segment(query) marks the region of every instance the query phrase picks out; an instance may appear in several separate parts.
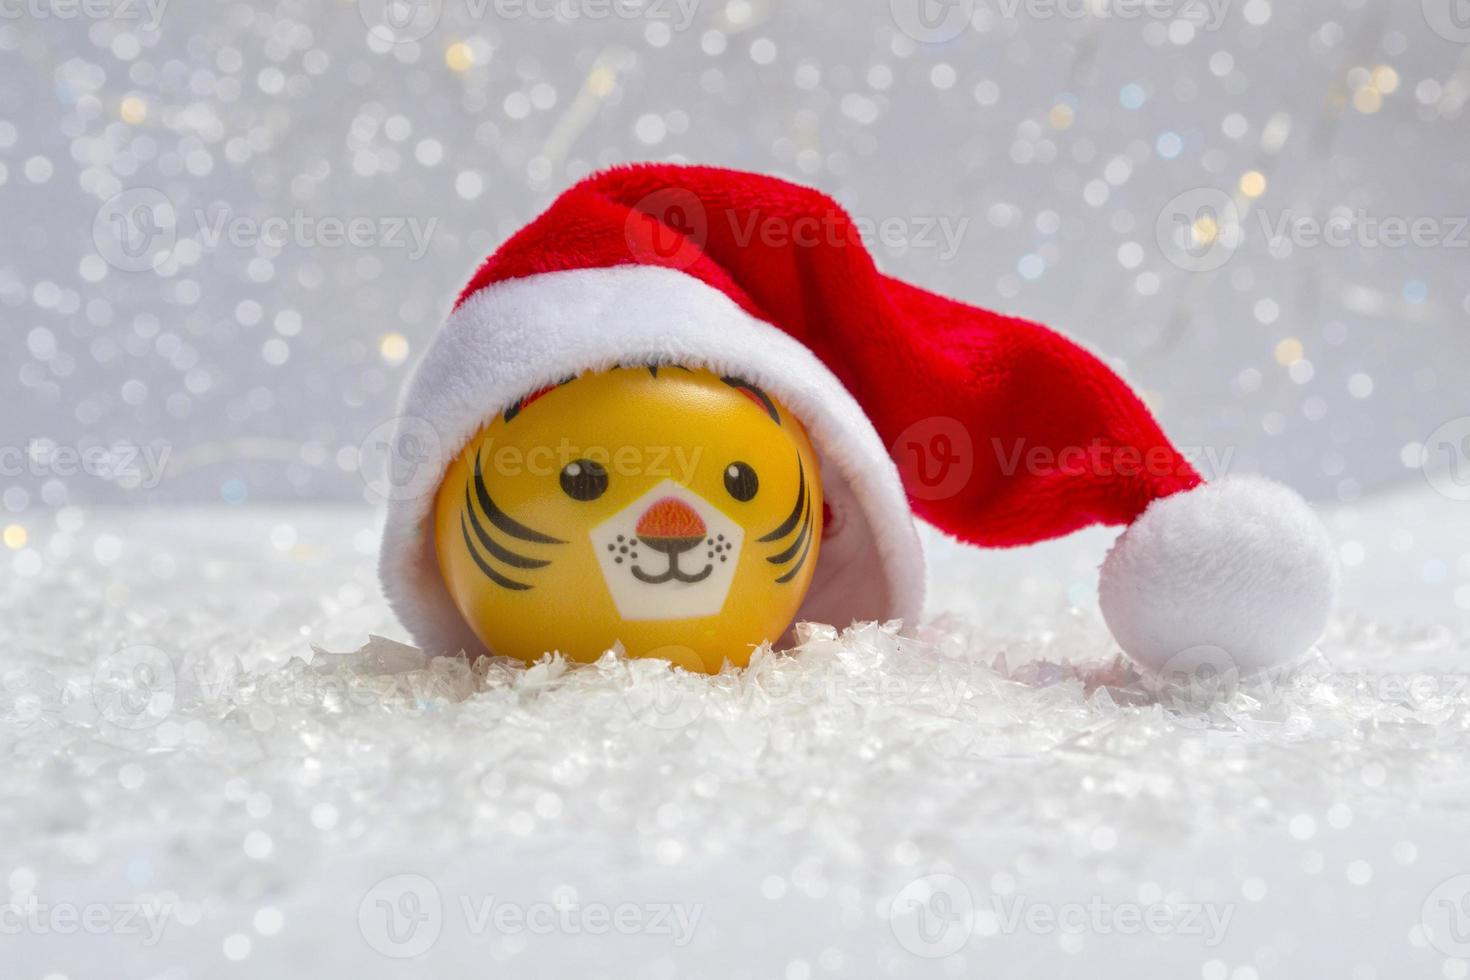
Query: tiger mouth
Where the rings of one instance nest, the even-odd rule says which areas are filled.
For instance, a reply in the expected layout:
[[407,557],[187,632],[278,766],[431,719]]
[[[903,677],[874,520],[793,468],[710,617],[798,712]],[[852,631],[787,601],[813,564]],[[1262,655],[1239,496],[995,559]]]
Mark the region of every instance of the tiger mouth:
[[[681,551],[670,549],[666,550],[653,544],[649,546],[664,552],[668,555],[668,566],[665,571],[656,575],[650,574],[637,565],[630,566],[632,575],[645,584],[656,585],[671,581],[692,584],[700,582],[707,578],[713,571],[713,563],[709,563],[700,572],[692,574],[686,572],[678,567],[678,557]],[[696,538],[696,545],[700,539]]]

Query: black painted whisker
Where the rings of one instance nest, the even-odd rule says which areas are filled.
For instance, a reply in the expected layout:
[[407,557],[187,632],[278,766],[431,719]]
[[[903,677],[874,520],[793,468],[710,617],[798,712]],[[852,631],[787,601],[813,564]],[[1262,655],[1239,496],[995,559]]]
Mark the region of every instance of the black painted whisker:
[[519,591],[532,588],[529,584],[516,581],[508,578],[497,571],[482,558],[474,546],[463,514],[461,514],[461,528],[465,543],[473,560],[483,573],[494,583],[507,589]]
[[769,543],[783,538],[795,528],[803,512],[803,508],[806,501],[806,488],[804,476],[804,468],[799,454],[797,458],[799,470],[798,474],[799,490],[795,505],[792,511],[784,521],[773,531],[758,539],[762,543]]
[[483,479],[480,456],[477,451],[474,473],[474,488],[476,497],[487,518],[495,528],[514,538],[534,543],[549,544],[566,544],[564,540],[536,531],[516,521],[498,507],[491,497]]
[[783,584],[790,581],[800,572],[809,553],[811,545],[814,535],[807,535],[805,545],[799,557],[793,567],[784,574],[775,580],[778,583]]
[[472,503],[468,486],[465,493],[465,511],[469,517],[469,522],[482,546],[494,558],[505,564],[516,568],[529,569],[541,568],[549,565],[550,561],[523,556],[513,552],[496,542],[481,525]]
[[800,532],[787,549],[778,554],[768,557],[767,561],[773,564],[783,564],[791,560],[802,547],[803,543],[808,539],[812,524],[812,511],[809,499]]

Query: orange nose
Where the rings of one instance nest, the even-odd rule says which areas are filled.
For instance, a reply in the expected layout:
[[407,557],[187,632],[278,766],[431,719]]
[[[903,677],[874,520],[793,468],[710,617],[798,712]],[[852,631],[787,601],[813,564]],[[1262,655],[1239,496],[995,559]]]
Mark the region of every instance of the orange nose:
[[636,526],[636,534],[641,538],[699,538],[705,535],[706,527],[699,515],[686,503],[674,497],[663,497],[652,503],[639,519]]

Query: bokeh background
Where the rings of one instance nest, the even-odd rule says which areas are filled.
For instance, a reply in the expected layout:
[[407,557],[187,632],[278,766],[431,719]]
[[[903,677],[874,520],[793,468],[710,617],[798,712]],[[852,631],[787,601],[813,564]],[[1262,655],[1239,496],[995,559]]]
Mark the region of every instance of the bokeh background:
[[[14,0],[0,18],[0,332],[5,397],[0,419],[0,500],[10,513],[68,504],[358,500],[369,494],[362,473],[404,378],[478,260],[571,182],[597,168],[642,158],[693,161],[771,172],[824,188],[877,231],[870,243],[883,269],[967,301],[1048,322],[1109,355],[1145,393],[1178,444],[1212,452],[1230,472],[1265,472],[1322,501],[1342,501],[1423,476],[1424,465],[1470,466],[1453,421],[1470,413],[1464,374],[1470,362],[1470,126],[1470,11],[1462,0],[1149,0],[646,0],[388,0],[227,3],[214,0]],[[1346,246],[1281,232],[1304,222],[1337,222]],[[1408,241],[1393,238],[1393,221],[1420,228]]]
[[[0,1],[0,759],[0,977],[144,980],[274,976],[901,977],[1463,978],[1470,974],[1470,686],[1463,675],[1470,644],[1470,0],[29,0]],[[1115,532],[1096,528],[1038,547],[979,555],[930,534],[930,613],[911,636],[864,626],[714,681],[614,658],[589,671],[421,658],[378,594],[374,503],[399,387],[478,261],[572,181],[600,167],[638,159],[688,160],[772,172],[830,191],[867,227],[881,267],[929,288],[1054,325],[1109,356],[1143,391],[1178,444],[1234,473],[1266,472],[1318,500],[1344,566],[1342,611],[1292,683],[1252,682],[1221,703],[1178,705],[1127,670],[1096,611],[1096,569]],[[694,943],[469,929],[459,899],[530,903],[702,902],[709,909]],[[1225,941],[999,928],[993,902],[1020,896],[1050,907],[1097,898],[1129,907],[1209,902],[1239,913]],[[58,910],[171,908],[163,941],[15,927],[15,909],[36,899]],[[896,902],[936,872],[958,879],[980,915],[960,931],[961,953],[905,942],[924,905]],[[647,706],[700,709],[675,730]]]

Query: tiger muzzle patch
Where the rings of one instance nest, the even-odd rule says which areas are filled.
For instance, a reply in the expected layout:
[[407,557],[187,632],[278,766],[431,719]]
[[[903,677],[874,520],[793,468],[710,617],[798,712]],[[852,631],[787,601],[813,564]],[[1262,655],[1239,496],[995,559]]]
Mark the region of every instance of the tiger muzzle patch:
[[603,578],[620,615],[627,620],[685,619],[719,614],[734,580],[743,539],[743,529],[698,493],[667,479],[589,532]]

